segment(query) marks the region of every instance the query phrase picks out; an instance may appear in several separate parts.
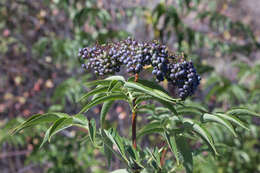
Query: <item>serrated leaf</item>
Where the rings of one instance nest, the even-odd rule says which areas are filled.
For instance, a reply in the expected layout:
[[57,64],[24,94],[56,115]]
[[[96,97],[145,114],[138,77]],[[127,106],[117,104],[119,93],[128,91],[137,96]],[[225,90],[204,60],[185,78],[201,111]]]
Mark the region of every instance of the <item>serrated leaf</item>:
[[167,102],[174,103],[176,103],[176,99],[173,99],[173,98],[169,96],[165,93],[159,90],[150,88],[143,85],[139,83],[133,82],[125,82],[125,85],[124,85],[126,88],[130,88],[136,91],[142,92],[149,95],[161,100],[163,100]]
[[108,165],[111,165],[112,153],[114,152],[111,151],[113,147],[113,143],[109,140],[107,139],[103,139],[104,141],[103,145],[104,149],[104,153],[107,159],[108,163]]
[[[143,85],[144,86],[149,87],[149,88],[158,90],[163,92],[168,95],[169,95],[167,91],[161,86],[154,82],[146,80],[140,79],[138,79],[137,83],[139,83]],[[131,78],[127,81],[130,82],[134,82],[134,78]]]
[[109,173],[130,173],[126,170],[128,169],[120,169],[116,170]]
[[73,116],[72,115],[73,121],[74,123],[84,125],[82,126],[87,126],[88,124],[88,119],[82,114],[77,114]]
[[159,133],[164,131],[164,130],[160,122],[151,122],[149,123],[142,128],[143,129],[138,130],[137,137],[138,138],[139,138],[144,135],[152,133]]
[[242,115],[256,116],[260,117],[260,115],[245,108],[234,108],[226,112],[226,114],[235,115],[241,116]]
[[182,163],[185,168],[187,173],[192,173],[193,171],[193,159],[191,149],[187,142],[187,140],[182,136],[178,136],[176,140],[176,142],[179,153],[180,154],[183,161],[183,163]]
[[124,83],[125,81],[124,77],[122,76],[111,76],[105,79],[106,80],[113,80],[120,81]]
[[179,117],[181,118],[182,117],[178,116],[178,114],[176,110],[172,104],[163,100],[159,99],[155,99],[158,101],[166,107],[173,113]]
[[236,138],[237,136],[237,134],[236,134],[234,129],[232,125],[225,119],[224,119],[221,117],[211,114],[205,113],[204,115],[203,113],[202,119],[203,121],[208,122],[215,122],[221,124],[227,128]]
[[60,131],[73,125],[73,119],[71,118],[64,117],[62,118],[61,118],[55,121],[51,127],[50,131],[49,132],[49,136],[48,141],[50,142],[52,136],[54,135]]
[[88,124],[89,135],[91,140],[94,145],[95,145],[96,130],[96,124],[94,119],[91,119]]
[[245,126],[247,125],[243,124],[245,123],[243,122],[236,117],[231,115],[229,115],[222,113],[217,113],[216,115],[221,117],[234,123],[237,124],[237,125],[242,127],[248,130],[249,130],[249,128]]
[[111,106],[113,105],[114,101],[108,101],[104,102],[104,103],[101,110],[100,117],[101,128],[104,128],[104,124],[106,116]]
[[63,117],[70,117],[66,114],[62,113],[48,113],[44,114],[37,114],[32,116],[23,123],[11,131],[11,135],[12,134],[16,133],[22,130],[23,129],[30,127],[34,125],[45,123],[53,122],[57,120],[58,118]]
[[104,93],[109,87],[107,86],[100,86],[102,87],[98,87],[90,91],[82,96],[77,102],[81,102],[83,100],[87,99],[87,98],[96,94]]
[[189,123],[191,126],[193,131],[197,134],[202,137],[202,138],[210,147],[214,153],[214,154],[218,155],[218,154],[214,145],[214,142],[212,137],[208,131],[201,125],[197,122],[196,121],[185,118],[183,120],[184,123]]
[[41,149],[43,146],[48,140],[51,127],[45,132],[45,134],[44,138],[40,146]]
[[123,161],[124,161],[128,164],[129,163],[127,159],[115,151],[113,147],[113,140],[111,140],[111,138],[107,135],[107,131],[106,131],[102,129],[101,131],[101,135],[104,142],[103,143],[104,146],[107,146],[105,147],[117,156],[117,157]]
[[126,157],[124,148],[123,143],[121,138],[118,134],[114,129],[110,129],[109,131],[105,130],[104,131],[106,135],[114,145],[115,145],[119,152],[122,158],[127,162],[128,162],[128,159]]
[[96,81],[86,82],[83,84],[87,86],[88,86],[88,87],[100,85],[103,86],[109,86],[110,82],[110,80],[94,80]]
[[175,156],[177,164],[178,165],[180,165],[179,155],[177,147],[176,140],[174,136],[170,136],[167,132],[164,132],[164,136],[171,150]]
[[109,85],[108,90],[107,88],[107,92],[109,92],[115,87],[118,82],[117,80],[112,80]]
[[122,100],[128,101],[128,97],[126,95],[118,93],[113,93],[111,94],[106,96],[100,97],[97,98],[93,100],[85,106],[82,109],[79,113],[80,114],[86,112],[91,108],[92,108],[92,107],[107,101]]
[[150,96],[140,96],[138,97],[137,97],[136,101],[136,105],[137,105],[144,101],[150,100],[154,97]]
[[194,102],[190,102],[186,103],[185,101],[185,105],[183,105],[184,108],[188,108],[195,109],[201,112],[205,112],[204,113],[208,112],[208,110],[206,108],[199,104]]
[[154,164],[157,164],[153,166],[156,168],[160,168],[161,169],[160,159],[159,152],[157,147],[155,147],[153,153],[152,151],[148,149],[148,151],[152,158],[155,162]]
[[191,107],[180,107],[182,108],[177,108],[178,115],[203,115],[201,114],[203,113],[198,110]]

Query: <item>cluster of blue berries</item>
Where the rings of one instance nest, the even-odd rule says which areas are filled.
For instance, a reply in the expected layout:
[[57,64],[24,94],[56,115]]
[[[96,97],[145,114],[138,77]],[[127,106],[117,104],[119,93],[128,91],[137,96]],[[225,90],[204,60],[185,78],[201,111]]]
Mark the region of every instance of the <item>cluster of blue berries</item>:
[[109,74],[113,74],[120,71],[120,67],[124,64],[127,68],[127,73],[137,74],[141,72],[146,66],[153,66],[152,74],[157,78],[155,79],[159,82],[165,80],[165,79],[178,88],[178,93],[181,98],[184,99],[194,93],[201,80],[200,76],[197,74],[192,62],[185,61],[183,57],[177,56],[179,55],[169,53],[168,49],[165,45],[161,45],[158,41],[148,42],[138,42],[134,39],[128,38],[128,39],[118,42],[105,45],[96,45],[93,47],[87,47],[79,50],[79,55],[83,60],[87,59],[87,62],[82,64],[82,67],[88,69],[94,69],[95,75],[103,76]]
[[88,60],[87,63],[83,63],[82,66],[83,68],[90,69],[94,69],[95,74],[101,76],[107,75],[108,74],[112,74],[120,71],[120,65],[121,65],[118,59],[119,56],[116,51],[115,48],[106,46],[105,45],[99,46],[101,45],[97,45],[91,48],[87,47],[79,50],[79,57],[80,55],[82,59],[86,59]]

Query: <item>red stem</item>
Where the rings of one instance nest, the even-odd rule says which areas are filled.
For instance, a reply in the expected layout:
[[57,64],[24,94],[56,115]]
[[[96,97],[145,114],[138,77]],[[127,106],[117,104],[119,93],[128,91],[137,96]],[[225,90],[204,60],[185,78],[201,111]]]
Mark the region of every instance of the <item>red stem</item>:
[[[136,123],[137,115],[135,111],[136,110],[133,110],[132,115],[132,144],[134,149],[138,148],[137,147],[136,142]],[[138,74],[135,74],[135,80],[133,81],[137,82],[138,78]],[[133,101],[133,107],[135,107],[135,98]]]

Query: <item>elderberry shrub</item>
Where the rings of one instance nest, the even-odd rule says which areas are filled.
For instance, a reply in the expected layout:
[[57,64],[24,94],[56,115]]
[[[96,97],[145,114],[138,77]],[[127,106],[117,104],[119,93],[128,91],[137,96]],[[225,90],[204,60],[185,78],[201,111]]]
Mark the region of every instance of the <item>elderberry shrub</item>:
[[137,74],[141,72],[145,66],[153,66],[152,74],[156,77],[156,81],[160,82],[166,79],[168,81],[174,86],[178,87],[178,93],[180,98],[184,99],[187,97],[192,95],[195,91],[200,82],[201,78],[196,72],[192,62],[190,60],[189,62],[185,61],[183,57],[179,57],[174,54],[170,54],[167,47],[161,44],[157,41],[147,42],[137,42],[135,39],[128,38],[122,41],[105,45],[96,45],[93,47],[87,47],[79,50],[79,55],[83,60],[87,60],[87,62],[82,64],[82,67],[88,69],[93,69],[96,75],[103,76],[109,74],[113,74],[120,71],[120,67],[124,64],[127,68],[127,72],[133,74]]

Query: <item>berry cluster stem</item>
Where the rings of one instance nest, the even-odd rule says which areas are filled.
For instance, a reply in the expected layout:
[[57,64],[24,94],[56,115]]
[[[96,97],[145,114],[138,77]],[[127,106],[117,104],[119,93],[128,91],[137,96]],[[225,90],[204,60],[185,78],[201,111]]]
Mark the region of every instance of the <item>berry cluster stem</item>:
[[[134,149],[138,148],[137,147],[136,142],[136,124],[137,114],[134,109],[132,112],[132,144]],[[137,82],[138,80],[138,74],[135,74],[135,80],[133,81]],[[135,101],[136,101],[134,98],[133,103],[133,107],[135,107]]]

